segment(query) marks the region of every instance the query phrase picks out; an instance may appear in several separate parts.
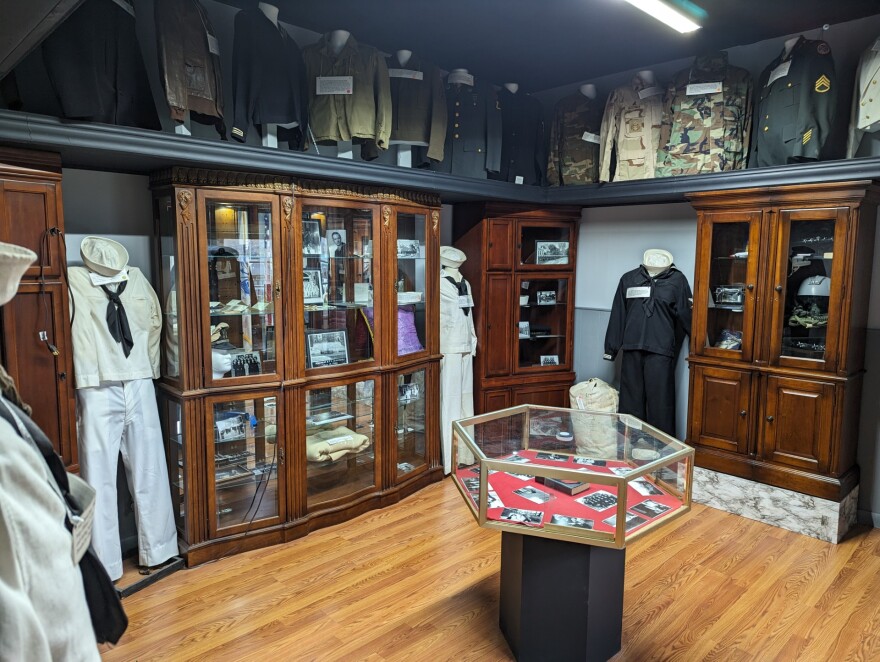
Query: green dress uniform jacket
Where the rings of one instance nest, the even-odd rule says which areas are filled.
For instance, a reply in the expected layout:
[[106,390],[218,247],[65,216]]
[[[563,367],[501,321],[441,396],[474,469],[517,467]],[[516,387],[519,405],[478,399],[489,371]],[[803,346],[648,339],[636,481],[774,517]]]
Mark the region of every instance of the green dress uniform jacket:
[[598,139],[601,121],[601,107],[596,100],[577,92],[562,99],[556,104],[553,120],[550,127],[549,152],[547,171],[547,179],[550,186],[579,185],[593,183],[598,180],[599,158],[599,146]]
[[864,133],[880,131],[880,36],[864,53],[860,60],[856,75],[847,147],[847,158],[852,158],[857,151]]
[[[338,54],[334,54],[327,34],[317,42],[303,49],[309,91],[310,113],[310,128],[313,140],[319,144],[332,144],[342,141],[354,141],[362,144],[363,159],[370,160],[378,156],[378,149],[388,149],[392,128],[392,104],[390,84],[385,58],[373,47],[358,43],[352,35]],[[317,94],[318,77],[352,76],[352,94]]]
[[446,86],[448,122],[443,161],[431,165],[431,170],[467,177],[487,179],[487,172],[498,172],[500,168],[502,132],[501,112],[495,91],[487,85],[475,80],[474,86],[451,84]]
[[[787,56],[784,51],[764,71],[760,79],[759,97],[754,124],[750,167],[772,166],[801,161],[818,159],[823,145],[828,136],[836,107],[837,83],[830,46],[824,41],[807,40],[802,35]],[[780,67],[788,71],[771,82],[772,75]]]
[[[656,177],[663,177],[725,171],[745,168],[752,117],[752,82],[750,74],[744,69],[728,65],[726,51],[695,58],[692,68],[678,72],[668,86],[665,99]],[[720,84],[720,91],[712,91],[712,85]]]
[[[440,70],[435,65],[422,61],[413,55],[404,66],[394,55],[387,58],[386,65],[389,71],[392,108],[391,143],[397,142],[427,145],[427,158],[437,161],[443,161],[445,140],[447,125],[447,112],[444,87]],[[422,78],[405,76],[391,76],[394,70],[413,71],[422,73]]]
[[610,169],[612,152],[616,153],[616,168],[613,181],[649,179],[655,176],[656,159],[659,147],[662,116],[662,94],[652,94],[642,99],[639,94],[645,87],[640,78],[634,78],[631,84],[614,89],[607,102],[600,131],[600,182],[611,181]]

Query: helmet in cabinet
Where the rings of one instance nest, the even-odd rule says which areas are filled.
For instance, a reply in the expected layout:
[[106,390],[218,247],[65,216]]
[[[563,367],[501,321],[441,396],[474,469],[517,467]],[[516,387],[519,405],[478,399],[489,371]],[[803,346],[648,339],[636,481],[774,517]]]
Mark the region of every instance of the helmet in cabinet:
[[830,295],[830,277],[815,275],[807,278],[800,284],[797,294],[798,298],[802,300],[807,297],[821,297],[828,298]]

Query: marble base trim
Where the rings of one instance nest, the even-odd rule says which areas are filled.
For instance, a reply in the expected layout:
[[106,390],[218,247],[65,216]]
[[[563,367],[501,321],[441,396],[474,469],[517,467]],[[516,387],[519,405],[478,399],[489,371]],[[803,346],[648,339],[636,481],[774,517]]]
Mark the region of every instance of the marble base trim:
[[718,509],[798,533],[837,544],[856,522],[859,487],[855,487],[841,502],[831,501],[721,473],[702,468],[694,467],[692,500]]

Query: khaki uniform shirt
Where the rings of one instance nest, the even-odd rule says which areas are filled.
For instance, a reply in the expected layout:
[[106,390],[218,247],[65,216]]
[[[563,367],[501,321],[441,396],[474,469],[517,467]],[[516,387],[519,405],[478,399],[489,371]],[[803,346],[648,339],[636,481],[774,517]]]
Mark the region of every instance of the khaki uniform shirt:
[[[664,102],[664,112],[656,177],[662,177],[734,170],[746,167],[751,120],[752,96],[752,80],[747,70],[728,65],[726,52],[696,58],[692,67],[677,74],[668,86]],[[720,91],[711,90],[716,83],[720,85]]]
[[549,155],[547,169],[547,179],[550,186],[592,184],[598,180],[599,158],[599,145],[598,140],[601,120],[599,116],[600,106],[598,101],[577,92],[560,100],[556,106],[550,132]]
[[613,91],[607,102],[600,132],[600,164],[599,181],[612,180],[610,169],[612,151],[616,152],[616,168],[612,181],[650,179],[654,177],[657,152],[659,147],[662,112],[662,94],[654,94],[640,99],[639,92],[645,87],[637,77],[631,85],[619,87]]
[[873,132],[880,130],[880,36],[875,43],[864,52],[860,61],[856,74],[851,116],[847,146],[847,158],[853,157],[858,148],[864,133]]

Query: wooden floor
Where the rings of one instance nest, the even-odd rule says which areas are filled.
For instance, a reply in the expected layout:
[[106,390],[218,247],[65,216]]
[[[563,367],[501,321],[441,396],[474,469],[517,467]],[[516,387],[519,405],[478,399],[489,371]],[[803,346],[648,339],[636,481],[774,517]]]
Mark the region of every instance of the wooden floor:
[[[132,624],[118,646],[104,653],[105,660],[347,660],[513,660],[497,625],[501,534],[478,529],[451,481],[446,479],[393,506],[287,544],[240,555],[173,574],[124,601]],[[880,529],[860,529],[836,546],[695,504],[695,510],[628,548],[622,651],[614,660],[788,660],[807,661],[880,660]]]

